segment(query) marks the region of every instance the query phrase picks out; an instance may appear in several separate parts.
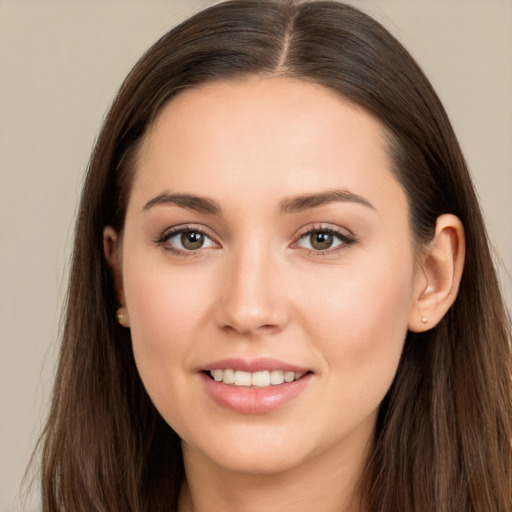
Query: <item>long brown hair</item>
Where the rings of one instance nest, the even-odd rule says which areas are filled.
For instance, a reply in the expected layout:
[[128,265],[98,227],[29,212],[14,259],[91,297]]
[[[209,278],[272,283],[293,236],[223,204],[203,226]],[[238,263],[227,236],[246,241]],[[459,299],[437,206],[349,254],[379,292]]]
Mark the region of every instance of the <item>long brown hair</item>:
[[404,48],[381,25],[354,8],[337,2],[311,2],[239,0],[221,3],[198,14],[163,36],[139,61],[122,86],[108,114],[91,157],[78,214],[62,344],[50,414],[42,439],[42,471],[43,511],[144,511],[175,510],[184,471],[179,438],[153,407],[136,370],[128,332],[115,322],[116,295],[103,253],[102,232],[107,224],[122,232],[137,148],[158,112],[178,91],[211,81],[235,79],[252,75],[289,76],[323,85],[373,114],[387,130],[395,174],[408,196],[412,231],[418,246],[430,240],[438,216],[446,212],[459,216],[465,227],[467,249],[466,264],[458,297],[445,318],[434,328],[422,334],[408,333],[396,378],[380,408],[375,440],[361,487],[371,512],[499,512],[512,508],[512,415],[510,326],[499,288],[482,218],[467,166],[443,107],[424,74]]

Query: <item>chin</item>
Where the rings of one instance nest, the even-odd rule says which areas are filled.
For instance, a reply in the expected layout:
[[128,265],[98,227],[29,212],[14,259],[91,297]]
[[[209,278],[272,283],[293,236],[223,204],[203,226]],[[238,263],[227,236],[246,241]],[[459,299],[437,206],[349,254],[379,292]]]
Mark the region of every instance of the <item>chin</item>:
[[197,456],[206,458],[212,463],[228,472],[251,475],[273,475],[293,469],[306,459],[308,451],[304,443],[288,433],[284,434],[270,429],[258,429],[259,431],[241,436],[231,433],[216,437],[215,442],[210,442],[203,438],[203,442],[190,444],[184,442],[183,448],[187,455]]
[[246,453],[241,450],[234,448],[232,456],[223,457],[215,462],[226,471],[233,473],[252,475],[274,475],[286,472],[300,465],[300,461],[295,453],[292,457],[286,453],[278,453],[274,450],[269,453],[265,451]]

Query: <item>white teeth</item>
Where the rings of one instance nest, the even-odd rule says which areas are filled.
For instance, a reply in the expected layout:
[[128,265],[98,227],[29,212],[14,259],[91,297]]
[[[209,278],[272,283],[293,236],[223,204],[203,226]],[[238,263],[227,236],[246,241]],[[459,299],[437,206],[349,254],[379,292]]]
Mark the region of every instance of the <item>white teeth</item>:
[[251,386],[251,374],[250,372],[240,371],[235,371],[234,378],[234,384],[237,386]]
[[269,371],[262,371],[253,373],[252,372],[251,381],[252,386],[257,387],[266,387],[270,386],[270,375]]
[[223,376],[222,381],[227,384],[233,384],[235,381],[235,371],[231,369],[227,369],[223,371]]
[[279,385],[285,382],[290,383],[301,378],[305,373],[285,372],[279,370],[251,372],[229,369],[223,370],[219,369],[210,370],[210,374],[215,381],[227,384],[234,384],[235,386],[256,387],[268,387],[271,385]]
[[281,371],[275,370],[270,372],[270,383],[273,385],[278,385],[283,383],[284,381],[284,373]]
[[284,375],[284,381],[288,383],[293,382],[295,374],[293,373],[295,372],[285,372]]

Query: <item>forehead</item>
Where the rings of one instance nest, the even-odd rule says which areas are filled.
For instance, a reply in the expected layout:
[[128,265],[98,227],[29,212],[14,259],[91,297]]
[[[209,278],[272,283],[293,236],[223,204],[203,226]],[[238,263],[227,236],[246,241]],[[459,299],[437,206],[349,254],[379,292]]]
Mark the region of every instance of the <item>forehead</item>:
[[[179,93],[163,108],[148,130],[143,153],[146,158],[156,156],[154,151],[157,146],[166,145],[175,141],[176,145],[185,143],[184,149],[188,149],[188,142],[196,146],[199,142],[219,147],[241,141],[244,145],[232,149],[248,151],[259,143],[265,143],[270,150],[273,142],[282,146],[282,155],[289,155],[292,147],[307,149],[320,138],[325,141],[325,150],[332,141],[339,146],[347,137],[347,128],[353,135],[351,139],[372,144],[385,156],[387,144],[384,131],[381,125],[373,116],[329,89],[317,84],[292,78],[261,78],[255,77],[242,80],[213,82]],[[250,132],[251,140],[245,137]]]
[[347,101],[328,89],[314,83],[288,78],[252,78],[241,81],[224,81],[211,83],[180,93],[164,107],[148,131],[139,155],[133,192],[148,196],[167,190],[229,198],[229,193],[271,196],[290,195],[342,187],[358,194],[373,196],[376,201],[387,189],[395,187],[394,195],[404,196],[392,173],[385,132],[379,121],[361,108]]

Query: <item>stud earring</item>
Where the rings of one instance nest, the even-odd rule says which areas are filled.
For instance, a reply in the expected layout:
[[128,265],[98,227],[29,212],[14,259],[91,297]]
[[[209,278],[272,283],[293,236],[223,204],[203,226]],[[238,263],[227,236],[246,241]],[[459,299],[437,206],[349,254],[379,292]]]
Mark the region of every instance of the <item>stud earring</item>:
[[424,316],[421,317],[421,321],[424,325],[425,324],[428,322],[428,318]]
[[117,310],[116,314],[116,318],[120,325],[127,328],[130,326],[128,312],[126,308],[122,307]]

